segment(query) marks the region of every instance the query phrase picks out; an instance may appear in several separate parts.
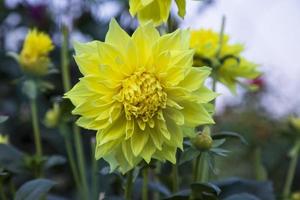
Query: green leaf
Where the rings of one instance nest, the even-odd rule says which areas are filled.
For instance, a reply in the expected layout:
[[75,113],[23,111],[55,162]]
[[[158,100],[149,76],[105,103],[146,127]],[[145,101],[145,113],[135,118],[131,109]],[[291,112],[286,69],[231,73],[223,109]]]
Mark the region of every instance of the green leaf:
[[24,171],[25,169],[24,158],[25,154],[21,152],[17,149],[12,146],[13,145],[4,144],[0,144],[0,166],[8,171],[15,173],[20,173]]
[[228,131],[222,131],[222,132],[214,134],[213,136],[212,134],[212,137],[214,140],[219,139],[234,138],[239,139],[242,143],[247,144],[248,144],[248,143],[243,136],[237,133]]
[[181,18],[185,18],[184,17],[186,13],[186,0],[175,0],[176,3],[178,8],[178,14]]
[[182,190],[164,199],[165,200],[188,200],[190,199],[189,195],[190,197],[191,192],[188,188],[187,190]]
[[212,149],[213,148],[220,147],[222,145],[226,142],[226,139],[217,139],[213,141]]
[[228,179],[215,182],[213,183],[218,186],[222,191],[221,195],[222,199],[224,199],[237,194],[247,193],[252,195],[262,200],[276,200],[273,189],[272,184],[270,181],[256,181],[244,179],[236,178],[230,178]]
[[211,152],[219,156],[221,156],[226,157],[230,151],[222,148],[213,148],[209,150],[211,151],[209,152]]
[[236,194],[229,197],[223,200],[260,200],[260,199],[253,195],[246,193],[242,193],[240,194]]
[[200,200],[217,200],[219,195],[221,191],[219,187],[211,183],[194,183],[191,185],[192,193],[193,197]]
[[32,100],[36,98],[37,96],[37,88],[36,83],[32,80],[26,80],[25,82],[24,80],[22,87],[22,91],[28,98]]
[[196,158],[201,152],[192,147],[190,147],[185,150],[184,151],[181,155],[180,158],[179,165],[181,165]]
[[19,63],[19,55],[17,53],[13,52],[8,52],[6,55],[12,58],[17,62]]
[[60,165],[62,165],[66,163],[66,158],[62,156],[58,155],[54,155],[49,157],[48,157],[44,166],[45,169],[50,169],[48,168],[54,167]]
[[8,116],[0,115],[0,123],[2,123],[6,121],[6,119],[7,121],[9,117]]
[[49,191],[55,184],[53,181],[45,179],[34,179],[36,180],[32,180],[25,183],[20,187],[16,193],[15,200],[32,200],[36,199],[36,200],[40,199],[46,195]]

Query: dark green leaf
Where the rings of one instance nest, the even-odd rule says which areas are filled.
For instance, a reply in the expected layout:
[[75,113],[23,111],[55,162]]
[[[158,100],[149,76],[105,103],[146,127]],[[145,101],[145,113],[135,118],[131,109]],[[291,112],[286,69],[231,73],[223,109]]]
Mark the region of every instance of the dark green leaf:
[[223,200],[260,200],[260,199],[253,195],[246,193],[242,193],[240,194],[236,194],[228,197]]
[[165,200],[189,200],[190,198],[191,191],[188,189],[187,190],[183,190],[176,193],[164,199]]
[[36,179],[27,182],[22,185],[16,193],[15,200],[32,200],[36,199],[37,200],[41,198],[42,197],[44,197],[55,184],[53,181],[45,179]]
[[218,147],[222,145],[226,142],[226,141],[225,137],[224,139],[217,139],[213,141],[213,143],[212,147],[214,148]]
[[158,182],[149,182],[149,189],[153,191],[159,192],[161,194],[165,196],[169,196],[171,194],[169,190],[162,184]]
[[37,96],[37,88],[36,83],[32,80],[27,80],[23,82],[22,88],[22,92],[30,99],[35,99]]
[[211,152],[219,156],[221,156],[226,157],[230,151],[222,148],[213,148],[209,150],[211,151],[209,152]]
[[45,169],[49,169],[50,168],[58,165],[62,165],[66,163],[66,161],[65,157],[57,155],[52,155],[54,156],[51,156],[47,159],[45,164],[44,167]]
[[247,193],[255,196],[259,199],[266,200],[275,200],[275,197],[273,191],[272,183],[268,181],[256,181],[243,179],[235,178],[231,178],[229,179],[220,181],[213,183],[216,184],[222,191],[220,195],[221,199],[227,198],[231,196],[236,194]]
[[193,195],[200,196],[204,194],[202,193],[208,194],[212,194],[216,196],[218,196],[219,195],[221,191],[219,187],[211,183],[193,183],[191,186],[191,187],[193,194]]
[[237,133],[233,132],[225,131],[220,132],[222,133],[217,133],[213,135],[212,136],[213,139],[215,140],[219,139],[234,138],[239,139],[242,143],[247,144],[248,144],[244,137],[241,135]]
[[25,170],[24,159],[24,154],[17,149],[10,145],[4,144],[0,144],[0,166],[9,171],[15,173],[20,173]]
[[179,165],[183,164],[194,159],[198,156],[199,156],[200,152],[201,151],[194,149],[196,148],[191,147],[187,148],[181,155],[180,158]]
[[2,123],[6,121],[9,117],[7,116],[1,115],[0,118],[0,123]]

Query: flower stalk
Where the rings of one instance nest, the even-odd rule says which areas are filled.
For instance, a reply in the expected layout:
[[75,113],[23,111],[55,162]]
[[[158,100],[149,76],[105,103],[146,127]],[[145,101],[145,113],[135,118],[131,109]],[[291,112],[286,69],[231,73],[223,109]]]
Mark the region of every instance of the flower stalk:
[[149,172],[147,165],[143,170],[143,179],[142,194],[142,200],[148,200],[148,183],[149,177],[148,170]]
[[[75,143],[76,153],[76,155],[78,159],[78,165],[79,173],[84,193],[86,198],[88,198],[88,188],[86,176],[85,165],[85,160],[83,151],[82,138],[80,134],[80,130],[78,126],[77,127],[75,123],[71,126],[73,126],[73,131]],[[67,27],[63,26],[62,29],[62,34],[63,40],[62,38],[61,57],[62,75],[62,79],[65,92],[69,91],[71,88],[71,82],[69,65],[68,48],[68,31]]]
[[125,200],[132,200],[132,196],[133,180],[133,170],[130,170],[127,174],[127,178],[125,188]]
[[174,193],[178,191],[179,189],[179,182],[178,171],[178,167],[177,163],[175,164],[173,164],[172,167],[172,189]]
[[290,197],[292,185],[296,170],[299,155],[300,147],[300,140],[298,140],[298,141],[294,146],[290,154],[291,159],[290,164],[288,170],[286,179],[283,192],[283,196],[285,199]]
[[[34,135],[34,139],[36,151],[36,156],[37,156],[39,161],[41,160],[42,156],[42,145],[40,131],[38,112],[36,99],[34,98],[33,97],[30,101],[31,112],[32,118],[32,123]],[[41,169],[35,169],[37,170],[36,174],[39,178],[42,174]]]

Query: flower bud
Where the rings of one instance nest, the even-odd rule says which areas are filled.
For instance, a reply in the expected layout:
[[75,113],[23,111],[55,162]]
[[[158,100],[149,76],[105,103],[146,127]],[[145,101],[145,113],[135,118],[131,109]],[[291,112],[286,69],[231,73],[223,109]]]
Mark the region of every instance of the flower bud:
[[296,129],[300,131],[300,118],[292,117],[289,119],[290,124]]
[[4,135],[0,134],[0,144],[8,144],[9,142],[8,136],[6,135]]
[[53,50],[54,47],[50,38],[47,34],[38,31],[34,29],[30,31],[29,32],[26,37],[19,58],[19,60],[21,68],[25,73],[36,76],[42,76],[47,74],[49,70],[49,67],[51,63],[49,58],[48,55],[51,50]]
[[300,192],[296,192],[292,194],[292,196],[291,200],[300,200]]
[[210,133],[210,129],[209,127],[205,127],[203,131],[194,138],[192,140],[192,144],[198,149],[202,151],[206,151],[210,149],[211,148],[213,143],[213,139],[211,137]]
[[53,108],[47,111],[45,115],[44,123],[46,127],[51,128],[55,128],[58,124],[60,117],[60,108],[58,104],[56,102],[53,106]]

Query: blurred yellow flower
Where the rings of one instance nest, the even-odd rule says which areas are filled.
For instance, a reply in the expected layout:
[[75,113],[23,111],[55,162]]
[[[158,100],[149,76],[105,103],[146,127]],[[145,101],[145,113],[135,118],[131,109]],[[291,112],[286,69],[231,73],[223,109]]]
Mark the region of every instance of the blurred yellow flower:
[[9,140],[7,135],[4,135],[0,134],[0,144],[8,144]]
[[204,66],[208,66],[214,68],[213,72],[217,79],[229,88],[233,92],[235,92],[237,83],[239,78],[253,79],[257,77],[262,74],[257,70],[257,64],[251,62],[245,59],[241,54],[244,50],[244,46],[240,44],[230,44],[228,35],[223,35],[222,45],[221,43],[222,48],[220,49],[220,34],[209,29],[201,29],[197,30],[191,31],[190,47],[196,50],[194,61],[194,66],[200,67]]
[[22,70],[27,73],[30,74],[38,76],[46,75],[48,73],[48,69],[50,64],[50,60],[48,56],[49,53],[54,47],[50,38],[46,33],[40,32],[35,29],[29,31],[25,39],[22,50],[21,51],[19,60],[21,65]]
[[[137,15],[137,16],[139,20],[142,24],[146,22],[151,21],[157,26],[167,21],[169,16],[172,2],[172,0],[129,0],[130,8],[130,14],[133,16]],[[185,15],[186,9],[185,11],[186,4],[185,0],[176,0],[176,2],[178,9],[178,14],[183,18]]]
[[295,117],[291,117],[289,121],[290,121],[291,124],[295,129],[300,130],[300,118]]
[[300,192],[296,192],[292,194],[291,200],[300,200]]
[[144,159],[148,164],[152,158],[162,161],[168,160],[175,164],[177,148],[182,148],[185,127],[194,127],[198,125],[214,123],[211,114],[207,110],[207,103],[215,98],[216,94],[205,87],[204,82],[210,72],[209,68],[192,68],[194,51],[189,49],[189,32],[178,30],[172,33],[161,36],[152,23],[148,23],[139,27],[131,37],[121,28],[116,21],[112,20],[106,37],[105,42],[95,41],[83,44],[75,43],[76,54],[75,59],[81,72],[84,76],[65,96],[70,99],[75,106],[72,114],[81,115],[77,122],[79,126],[97,131],[96,159],[104,158],[110,165],[112,171],[116,168],[125,173]]
[[46,127],[51,128],[53,128],[57,126],[59,122],[60,116],[60,108],[58,104],[56,102],[53,106],[53,108],[48,110],[45,115],[44,123]]

